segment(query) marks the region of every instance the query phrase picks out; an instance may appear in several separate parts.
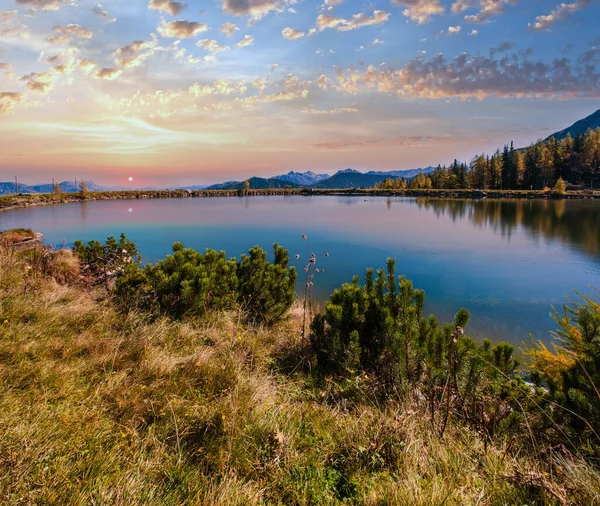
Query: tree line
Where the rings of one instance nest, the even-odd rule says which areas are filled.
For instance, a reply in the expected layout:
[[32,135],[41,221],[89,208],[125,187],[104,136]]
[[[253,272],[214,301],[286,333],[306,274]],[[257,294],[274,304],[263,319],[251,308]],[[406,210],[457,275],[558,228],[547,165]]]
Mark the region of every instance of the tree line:
[[590,129],[573,137],[569,133],[562,141],[553,137],[545,141],[541,141],[523,149],[516,149],[513,142],[504,146],[503,150],[498,149],[492,156],[481,154],[475,155],[469,164],[455,160],[448,166],[439,165],[429,176],[421,174],[409,181],[389,178],[375,187],[379,189],[393,190],[416,189],[470,189],[493,190],[541,190],[558,187],[564,192],[567,184],[590,188],[598,187],[600,180],[600,127],[594,130]]

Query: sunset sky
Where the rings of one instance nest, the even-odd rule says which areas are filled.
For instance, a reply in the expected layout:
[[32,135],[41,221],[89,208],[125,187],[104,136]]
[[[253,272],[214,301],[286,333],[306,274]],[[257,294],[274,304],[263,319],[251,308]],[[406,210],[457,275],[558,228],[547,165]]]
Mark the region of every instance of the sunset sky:
[[105,0],[102,4],[89,0],[0,0],[0,181],[20,180],[29,184],[83,177],[105,185],[136,186],[202,184],[259,176],[270,176],[294,170],[332,173],[340,169],[375,170],[406,169],[470,159],[477,152],[491,152],[511,140],[522,146],[563,128],[600,108],[600,2],[589,0],[381,0],[370,2],[347,0],[185,0]]

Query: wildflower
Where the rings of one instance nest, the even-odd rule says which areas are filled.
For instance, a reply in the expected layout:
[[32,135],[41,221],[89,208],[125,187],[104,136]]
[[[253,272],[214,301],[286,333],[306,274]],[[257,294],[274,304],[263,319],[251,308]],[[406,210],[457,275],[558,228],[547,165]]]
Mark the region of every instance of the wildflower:
[[309,264],[315,264],[316,262],[316,257],[315,259],[314,257],[310,259]]
[[9,322],[6,318],[3,323],[6,324],[10,323]]
[[318,269],[317,268],[315,272],[318,273],[321,271]]
[[328,251],[327,253],[326,251],[325,256],[328,257],[329,255]]
[[316,254],[315,253],[311,253],[311,257],[316,257]]
[[310,268],[306,267],[304,269],[307,273],[309,269]]
[[306,234],[303,234],[302,237],[302,239],[306,240],[307,238]]
[[299,259],[300,257],[299,253],[298,255],[297,253],[295,256],[296,259]]

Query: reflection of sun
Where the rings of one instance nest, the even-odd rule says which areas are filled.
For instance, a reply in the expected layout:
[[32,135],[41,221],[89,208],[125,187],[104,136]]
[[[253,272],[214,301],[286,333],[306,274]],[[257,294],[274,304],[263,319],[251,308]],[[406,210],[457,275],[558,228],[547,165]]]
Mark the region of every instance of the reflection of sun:
[[130,176],[128,179],[130,183],[131,182],[133,181],[133,177]]

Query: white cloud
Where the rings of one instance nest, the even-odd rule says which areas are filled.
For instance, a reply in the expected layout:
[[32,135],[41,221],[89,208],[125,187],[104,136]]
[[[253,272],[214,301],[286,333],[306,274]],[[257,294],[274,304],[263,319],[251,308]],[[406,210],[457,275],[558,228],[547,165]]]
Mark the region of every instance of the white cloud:
[[534,22],[528,24],[529,29],[537,31],[547,31],[559,21],[563,21],[569,18],[573,13],[590,5],[595,0],[576,0],[571,3],[561,3],[547,15],[543,15],[537,16]]
[[254,43],[254,39],[253,37],[249,35],[245,35],[243,39],[239,42],[236,45],[236,47],[240,48],[252,45]]
[[168,13],[172,16],[176,16],[186,9],[188,5],[177,1],[167,0],[151,0],[148,6],[150,10],[151,9]]
[[282,31],[282,35],[285,39],[290,40],[296,40],[301,38],[305,36],[304,32],[300,31],[301,30],[293,29],[288,27],[283,30]]

